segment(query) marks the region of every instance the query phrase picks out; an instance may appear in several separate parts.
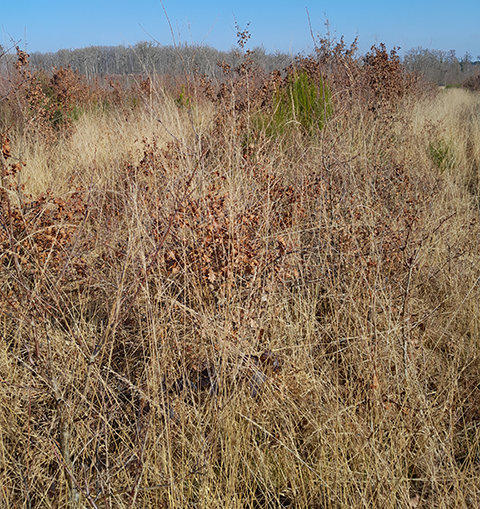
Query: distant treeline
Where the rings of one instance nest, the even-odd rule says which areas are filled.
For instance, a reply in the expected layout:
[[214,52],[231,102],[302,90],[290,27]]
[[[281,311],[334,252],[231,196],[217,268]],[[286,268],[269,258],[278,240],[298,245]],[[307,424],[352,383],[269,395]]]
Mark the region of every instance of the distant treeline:
[[[212,77],[219,77],[223,74],[216,62],[224,61],[234,68],[241,62],[242,56],[238,50],[233,49],[227,52],[221,51],[205,45],[162,46],[149,42],[142,41],[132,46],[93,46],[76,49],[62,49],[54,53],[45,53],[35,52],[30,55],[30,63],[33,68],[48,70],[54,67],[71,67],[87,77],[111,75],[144,74],[156,73],[164,75],[175,75],[189,73],[195,70],[200,73]],[[278,69],[284,69],[293,61],[293,57],[284,53],[267,54],[263,47],[256,47],[253,52],[252,57],[253,61],[268,72]]]
[[403,63],[408,71],[418,72],[424,75],[427,80],[435,83],[440,86],[456,85],[464,83],[467,79],[480,73],[480,56],[477,57],[477,61],[472,62],[472,56],[468,53],[461,57],[457,57],[454,50],[447,51],[426,49],[418,46],[407,51],[403,59]]
[[[213,78],[220,78],[223,74],[217,63],[224,61],[233,68],[238,66],[243,58],[238,49],[233,48],[229,51],[220,51],[207,45],[198,45],[162,46],[152,42],[143,41],[131,46],[92,46],[76,49],[62,49],[54,53],[45,53],[35,52],[30,55],[30,64],[34,70],[50,70],[54,67],[70,67],[89,78],[110,75],[134,75],[155,73],[174,76],[195,71]],[[407,51],[402,60],[406,70],[423,74],[427,80],[442,86],[461,84],[473,76],[480,74],[480,55],[475,62],[468,53],[458,58],[454,50],[447,51],[427,49],[418,46]],[[252,53],[252,60],[268,73],[276,69],[282,70],[292,63],[294,56],[282,52],[267,53],[263,47],[255,47]],[[363,56],[358,56],[359,64],[363,61]],[[2,53],[0,45],[0,57]]]

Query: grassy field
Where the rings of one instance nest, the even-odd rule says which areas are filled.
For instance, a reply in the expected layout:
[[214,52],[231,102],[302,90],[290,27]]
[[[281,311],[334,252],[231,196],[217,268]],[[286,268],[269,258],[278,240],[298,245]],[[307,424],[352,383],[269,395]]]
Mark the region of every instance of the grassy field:
[[88,85],[70,71],[56,71],[53,76],[29,74],[23,53],[1,83],[2,175],[0,197],[0,507],[205,508],[472,508],[480,506],[480,196],[480,94],[457,89],[439,91],[404,73],[395,54],[378,47],[359,65],[350,50],[341,44],[319,48],[316,58],[300,59],[288,73],[266,75],[250,65],[248,53],[239,69],[224,68],[225,79],[219,84],[191,75],[168,87],[155,75],[128,89],[112,82],[110,88]]

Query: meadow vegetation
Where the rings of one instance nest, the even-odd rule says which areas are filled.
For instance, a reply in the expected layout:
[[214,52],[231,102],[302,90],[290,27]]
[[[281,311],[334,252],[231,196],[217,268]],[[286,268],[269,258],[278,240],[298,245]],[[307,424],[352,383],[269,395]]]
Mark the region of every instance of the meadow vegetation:
[[249,34],[238,34],[242,57],[237,68],[220,61],[221,79],[186,72],[184,77],[140,76],[128,85],[115,78],[98,84],[67,68],[32,72],[22,50],[3,68],[0,84],[1,185],[0,199],[0,507],[297,508],[403,507],[478,507],[480,503],[480,191],[480,95],[464,89],[440,90],[405,70],[396,53],[380,45],[360,60],[355,43],[323,39],[311,56],[298,57],[288,68],[269,73],[256,66],[245,46]]

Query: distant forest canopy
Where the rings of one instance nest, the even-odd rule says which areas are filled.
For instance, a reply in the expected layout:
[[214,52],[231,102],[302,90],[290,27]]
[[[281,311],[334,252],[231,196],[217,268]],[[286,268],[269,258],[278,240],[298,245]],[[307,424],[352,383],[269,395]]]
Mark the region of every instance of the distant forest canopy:
[[480,56],[477,56],[477,61],[472,61],[472,56],[468,53],[461,57],[457,57],[455,50],[446,51],[425,49],[421,47],[418,47],[408,50],[403,58],[403,62],[407,70],[413,72],[418,72],[424,75],[427,80],[435,83],[440,86],[445,86],[461,84],[469,78],[480,73]]
[[[206,45],[198,45],[162,46],[149,42],[142,41],[132,46],[92,46],[73,50],[63,49],[53,53],[43,53],[35,52],[30,55],[30,65],[35,69],[42,69],[47,70],[53,67],[71,67],[87,77],[95,76],[114,75],[143,74],[157,73],[163,75],[178,75],[195,71],[213,78],[222,76],[222,71],[216,62],[224,61],[232,67],[239,66],[243,57],[237,49],[233,49],[228,52],[218,50]],[[293,57],[284,53],[267,54],[263,47],[258,47],[253,50],[252,60],[267,72],[277,69],[283,69],[293,62]]]
[[[221,78],[222,70],[216,63],[223,60],[232,67],[237,67],[241,61],[242,56],[238,49],[234,48],[227,52],[218,50],[207,45],[194,45],[164,46],[151,42],[141,41],[132,46],[93,46],[76,49],[62,49],[54,53],[45,53],[35,52],[30,54],[30,65],[35,70],[50,70],[54,67],[70,67],[89,78],[110,75],[131,75],[157,73],[163,75],[182,75],[193,70],[213,78]],[[428,80],[440,86],[456,85],[461,84],[473,76],[480,74],[480,55],[475,62],[468,53],[461,57],[457,57],[455,50],[445,51],[417,47],[406,51],[402,59],[403,63],[408,71],[421,73]],[[294,60],[294,56],[279,52],[267,54],[263,47],[257,47],[252,50],[252,60],[268,73],[276,69],[283,70]],[[364,56],[359,55],[360,66]],[[3,52],[0,45],[0,58]]]

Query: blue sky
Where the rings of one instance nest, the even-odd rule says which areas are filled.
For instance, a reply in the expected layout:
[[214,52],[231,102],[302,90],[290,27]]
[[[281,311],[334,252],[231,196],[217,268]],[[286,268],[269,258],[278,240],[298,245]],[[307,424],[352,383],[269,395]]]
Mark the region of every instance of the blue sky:
[[[347,43],[352,42],[358,32],[360,49],[365,53],[373,43],[384,42],[389,50],[394,46],[401,46],[400,56],[406,49],[419,46],[426,48],[446,50],[455,49],[460,57],[467,51],[477,60],[480,53],[480,0],[435,1],[407,0],[400,2],[369,0],[338,0],[330,2],[296,2],[281,0],[244,0],[236,2],[223,1],[163,0],[176,37],[183,42],[205,43],[226,51],[236,44],[235,17],[242,29],[249,21],[251,36],[249,47],[263,45],[268,52],[278,51],[296,53],[309,50],[313,47],[306,11],[308,7],[313,31],[325,34],[325,19],[329,19],[332,29],[339,38],[343,34]],[[18,2],[4,1],[0,11],[1,45],[11,45],[11,37],[23,47],[26,38],[27,51],[56,51],[62,48],[74,48],[96,45],[134,44],[141,40],[149,40],[150,36],[165,46],[172,43],[171,32],[160,0],[84,0],[80,1],[58,0],[23,0]]]

